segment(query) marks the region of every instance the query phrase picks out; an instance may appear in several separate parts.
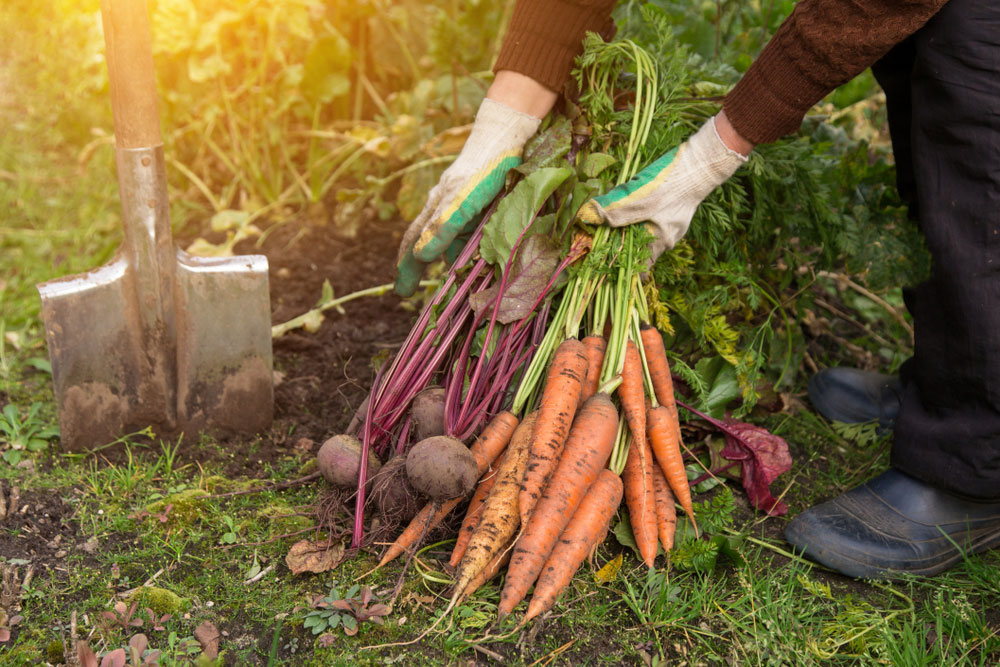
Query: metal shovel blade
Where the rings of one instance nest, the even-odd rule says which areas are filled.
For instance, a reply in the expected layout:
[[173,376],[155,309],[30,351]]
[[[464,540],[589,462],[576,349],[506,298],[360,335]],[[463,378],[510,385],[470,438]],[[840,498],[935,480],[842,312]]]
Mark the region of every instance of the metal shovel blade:
[[116,161],[123,214],[124,239],[113,261],[95,271],[39,284],[63,446],[70,450],[89,450],[127,433],[151,426],[161,435],[260,431],[270,425],[273,412],[273,387],[267,259],[259,255],[209,260],[193,257],[175,248],[171,239],[164,157],[158,118],[147,9],[142,0],[102,0],[116,139]]

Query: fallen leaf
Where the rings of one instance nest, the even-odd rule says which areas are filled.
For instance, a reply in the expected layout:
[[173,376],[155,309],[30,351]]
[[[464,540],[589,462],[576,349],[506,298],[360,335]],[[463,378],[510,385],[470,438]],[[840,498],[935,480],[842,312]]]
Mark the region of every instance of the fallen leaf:
[[344,555],[344,547],[342,543],[337,543],[330,546],[324,543],[320,543],[306,539],[293,544],[286,556],[286,564],[294,575],[306,572],[322,573],[333,569],[342,562]]
[[596,582],[605,584],[615,580],[623,564],[623,554],[619,553],[616,557],[607,563],[594,574],[594,578]]
[[98,661],[96,656],[93,651],[85,641],[79,640],[77,643],[77,659],[81,667],[98,667]]
[[206,658],[213,661],[218,655],[220,636],[219,630],[209,621],[203,621],[194,631],[193,636],[199,643]]
[[293,449],[299,452],[306,453],[310,453],[315,448],[316,442],[309,438],[303,437],[297,440],[293,446]]
[[787,505],[771,495],[769,486],[778,476],[791,468],[792,460],[785,440],[758,426],[736,421],[727,421],[726,446],[720,454],[729,461],[742,461],[742,484],[752,504],[757,508],[775,516],[787,513]]

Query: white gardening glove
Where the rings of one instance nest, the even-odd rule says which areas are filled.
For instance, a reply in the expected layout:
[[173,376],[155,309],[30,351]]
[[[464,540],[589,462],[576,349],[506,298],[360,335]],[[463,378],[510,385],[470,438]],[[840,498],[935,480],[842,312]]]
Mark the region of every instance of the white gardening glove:
[[459,155],[430,192],[424,208],[407,229],[400,244],[397,266],[396,292],[405,297],[413,293],[426,264],[441,255],[475,216],[489,204],[502,189],[507,172],[520,164],[524,144],[539,129],[540,119],[513,109],[487,97],[480,106],[471,132]]
[[655,238],[650,247],[653,262],[667,249],[671,249],[685,234],[697,207],[710,192],[729,178],[748,158],[727,147],[717,133],[714,116],[685,142],[663,155],[629,181],[583,204],[576,217],[588,224],[607,223],[615,228],[639,222],[648,222],[647,227]]

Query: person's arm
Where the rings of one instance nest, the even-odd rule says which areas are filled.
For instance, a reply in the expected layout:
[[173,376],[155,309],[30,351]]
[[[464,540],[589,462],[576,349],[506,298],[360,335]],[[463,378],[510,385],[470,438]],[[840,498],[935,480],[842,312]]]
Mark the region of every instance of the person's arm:
[[487,92],[486,97],[503,104],[515,110],[537,118],[541,118],[548,114],[558,98],[558,94],[529,76],[521,73],[509,70],[499,70],[496,74],[493,82]]
[[891,48],[922,27],[948,0],[801,0],[724,101],[724,112],[735,131],[753,144],[768,143],[797,130],[809,109],[838,86],[848,81],[873,64]]
[[584,38],[587,32],[610,34],[615,27],[610,16],[618,0],[517,0],[501,49],[494,67],[494,72],[507,71],[520,72],[552,91],[561,91],[569,76],[575,59],[582,51]]
[[599,30],[609,21],[615,0],[518,0],[495,68],[496,76],[478,112],[469,137],[459,155],[429,194],[423,210],[408,227],[401,241],[397,263],[396,292],[405,296],[413,293],[426,264],[447,250],[502,188],[507,172],[520,163],[524,145],[537,130],[542,118],[552,109],[569,73],[572,62],[582,49],[583,36],[589,30]]

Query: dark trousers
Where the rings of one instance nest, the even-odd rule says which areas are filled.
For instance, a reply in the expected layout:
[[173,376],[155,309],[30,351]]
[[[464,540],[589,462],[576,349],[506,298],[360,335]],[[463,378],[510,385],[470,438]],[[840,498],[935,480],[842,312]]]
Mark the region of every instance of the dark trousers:
[[895,430],[891,465],[929,483],[972,498],[1000,499],[1000,3],[989,0],[952,0],[926,25],[887,54],[872,70],[886,93],[899,190],[921,228],[933,258],[932,276],[925,282],[904,291],[905,302],[914,319],[915,353],[902,370],[905,391]]

